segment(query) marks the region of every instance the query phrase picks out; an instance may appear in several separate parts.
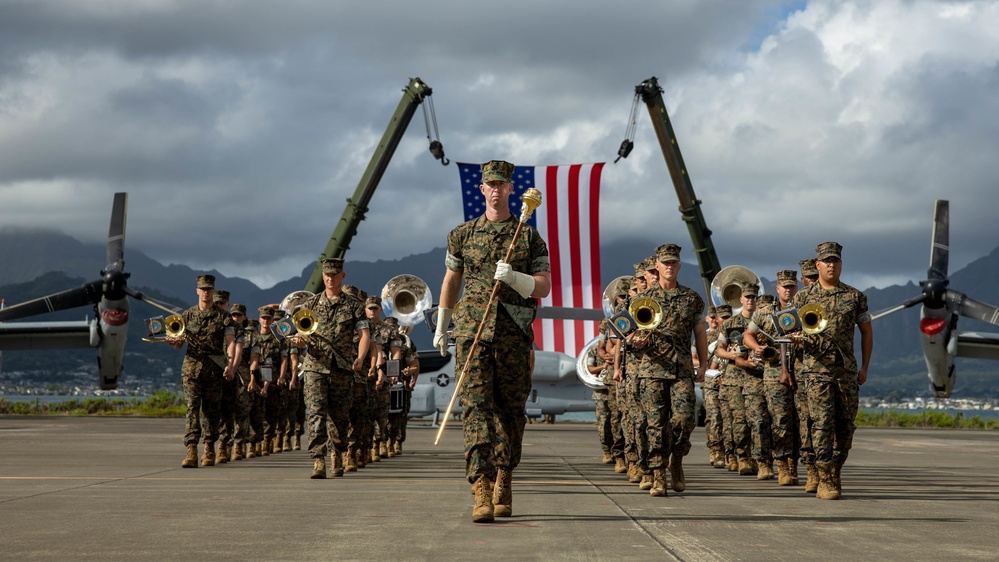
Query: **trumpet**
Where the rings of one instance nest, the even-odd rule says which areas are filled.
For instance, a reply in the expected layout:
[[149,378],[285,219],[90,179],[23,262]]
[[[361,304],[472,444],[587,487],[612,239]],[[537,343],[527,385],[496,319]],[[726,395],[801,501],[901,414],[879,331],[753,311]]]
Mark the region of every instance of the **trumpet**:
[[818,334],[824,331],[828,325],[828,314],[826,310],[822,305],[815,303],[808,303],[797,310],[802,322],[802,331],[807,334]]

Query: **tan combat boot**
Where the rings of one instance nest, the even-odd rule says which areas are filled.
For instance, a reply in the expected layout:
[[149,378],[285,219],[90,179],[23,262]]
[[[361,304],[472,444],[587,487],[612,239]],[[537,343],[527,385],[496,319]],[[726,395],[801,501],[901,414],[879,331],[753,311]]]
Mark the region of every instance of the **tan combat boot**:
[[230,452],[228,446],[223,443],[219,447],[218,454],[216,460],[216,464],[224,464],[229,462]]
[[653,469],[652,481],[649,489],[650,491],[650,496],[659,497],[663,497],[667,496],[666,483],[666,469],[661,468]]
[[339,451],[333,450],[331,454],[332,459],[332,468],[331,473],[333,477],[342,477],[344,474],[343,458],[343,454]]
[[402,442],[398,440],[396,440],[394,444],[394,452],[396,456],[398,456],[402,454]]
[[345,472],[356,472],[357,470],[356,456],[353,450],[349,450],[343,454],[345,458]]
[[495,484],[492,499],[494,517],[510,517],[512,514],[512,471],[501,468],[497,470],[497,478]]
[[378,442],[378,453],[379,457],[384,458],[389,458],[386,442],[385,440]]
[[715,456],[712,466],[716,468],[721,468],[723,469],[727,467],[727,463],[723,451],[720,449],[715,449],[713,452]]
[[232,459],[230,460],[234,461],[243,460],[245,457],[244,449],[246,444],[241,443],[237,443],[234,447]]
[[756,471],[754,471],[752,463],[748,457],[739,457],[738,462],[738,475],[751,475]]
[[670,482],[672,489],[676,492],[683,492],[685,489],[685,478],[682,463],[682,457],[675,453],[670,456],[670,462],[668,467],[670,475]]
[[789,459],[777,459],[778,479],[778,486],[789,486],[793,485],[793,479],[789,468],[790,464]]
[[296,450],[301,450],[301,436],[296,434],[294,442],[294,446],[293,449]]
[[644,491],[652,489],[653,483],[653,473],[647,473],[641,472],[641,478],[639,484],[639,489]]
[[726,455],[726,466],[727,470],[733,472],[738,471],[738,464],[735,456],[731,454]]
[[603,464],[612,464],[614,463],[614,459],[610,452],[603,452],[602,461]]
[[291,436],[285,436],[283,444],[283,448],[282,450],[286,452],[292,451]]
[[395,440],[390,438],[386,444],[386,453],[388,458],[392,458],[396,456],[395,451]]
[[276,435],[271,442],[271,454],[278,454],[282,452],[283,448],[283,435]]
[[793,457],[788,457],[788,467],[789,473],[792,478],[792,485],[799,485],[798,466],[798,459]]
[[639,483],[641,480],[641,473],[636,463],[632,462],[629,462],[627,471],[628,479],[629,483]]
[[371,449],[371,462],[380,462],[381,457],[380,457],[377,443],[374,443]]
[[359,449],[355,451],[356,459],[356,464],[359,469],[365,468],[367,463],[368,451],[363,449]]
[[618,458],[614,460],[615,466],[615,473],[626,473],[628,470],[627,464],[623,458]]
[[810,464],[806,464],[807,478],[804,491],[807,493],[816,493],[819,482],[819,477],[817,469],[814,463]]
[[246,457],[248,459],[257,457],[256,444],[253,443],[249,443],[248,445]]
[[204,452],[201,461],[201,466],[213,466],[215,463],[215,446],[214,441],[210,443],[206,442]]
[[270,456],[271,438],[265,436],[261,444],[261,449],[259,454],[262,456]]
[[314,467],[310,477],[312,479],[325,479],[327,475],[325,459],[324,457],[319,457],[314,459]]
[[834,464],[832,467],[832,483],[839,495],[842,496],[841,471],[843,464]]
[[840,495],[833,482],[833,469],[832,465],[820,464],[816,463],[816,468],[818,472],[819,480],[816,497],[825,500],[835,500],[839,499]]
[[198,468],[198,461],[197,444],[192,444],[187,446],[187,453],[182,463],[182,468]]
[[492,522],[494,519],[494,510],[492,501],[493,497],[493,484],[487,477],[482,476],[472,485],[472,491],[475,497],[475,504],[473,508],[472,518],[473,522]]
[[758,465],[757,480],[768,480],[774,478],[773,465],[773,460],[770,458],[765,459],[765,460],[758,462],[757,467]]

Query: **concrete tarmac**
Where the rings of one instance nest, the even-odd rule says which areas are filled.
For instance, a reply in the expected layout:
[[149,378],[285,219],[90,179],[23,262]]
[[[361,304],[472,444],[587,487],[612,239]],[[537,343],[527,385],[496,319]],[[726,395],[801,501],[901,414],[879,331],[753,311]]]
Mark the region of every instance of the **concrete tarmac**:
[[600,462],[600,450],[593,424],[528,425],[522,463],[515,473],[513,517],[490,524],[471,523],[472,495],[465,479],[460,423],[449,424],[440,446],[432,445],[436,430],[412,425],[402,456],[384,460],[341,478],[310,480],[311,462],[304,450],[195,469],[182,469],[184,419],[65,417],[0,417],[0,560],[680,560],[997,560],[999,547],[999,431],[859,429],[843,475],[844,499],[824,502],[796,487],[786,487],[708,466],[702,428],[694,432],[694,446],[685,463],[688,490],[655,499]]

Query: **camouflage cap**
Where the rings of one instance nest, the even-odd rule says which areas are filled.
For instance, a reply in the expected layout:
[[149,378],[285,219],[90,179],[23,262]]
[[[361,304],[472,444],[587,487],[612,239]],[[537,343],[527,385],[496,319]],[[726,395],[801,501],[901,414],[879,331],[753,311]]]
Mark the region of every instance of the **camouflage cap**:
[[679,261],[679,255],[681,251],[681,247],[675,244],[666,243],[656,248],[656,257],[660,262]]
[[214,275],[206,274],[197,276],[197,289],[214,289],[216,280]]
[[794,270],[782,270],[777,272],[777,284],[781,286],[797,286],[797,272]]
[[274,309],[266,306],[258,307],[258,314],[260,318],[273,318],[274,313]]
[[502,181],[508,183],[512,183],[512,177],[514,170],[514,165],[508,162],[500,160],[493,160],[486,163],[481,166],[481,182],[486,183],[492,181]]
[[381,297],[377,296],[368,296],[365,302],[365,308],[374,308],[381,309],[382,305],[381,301]]
[[801,270],[802,277],[816,276],[818,273],[816,265],[816,258],[809,258],[804,260],[799,261],[799,266]]
[[760,307],[769,306],[774,304],[775,300],[774,295],[767,294],[763,294],[758,296],[757,305]]
[[230,292],[225,290],[219,290],[217,289],[213,297],[213,302],[218,303],[225,303],[230,301]]
[[708,309],[706,316],[708,317],[712,317],[716,316],[717,312],[717,311],[715,306],[709,306]]
[[821,261],[829,257],[841,258],[842,250],[842,246],[835,242],[824,242],[816,246],[816,260]]
[[653,255],[648,257],[642,262],[646,271],[652,271],[658,273],[658,271],[656,268],[656,264],[657,256]]
[[742,290],[741,295],[744,296],[758,296],[760,288],[758,284],[754,283],[746,283],[741,286]]
[[645,267],[644,268],[645,260],[634,264],[635,277],[640,277],[644,275]]
[[280,309],[272,309],[273,311],[273,319],[275,320],[279,320],[285,317],[286,316],[286,312],[284,310]]
[[246,315],[246,306],[242,304],[236,303],[231,306],[229,310],[230,314],[237,314]]
[[342,258],[324,258],[322,261],[323,274],[335,275],[340,273],[343,271],[344,261]]
[[721,305],[716,307],[716,313],[719,317],[723,318],[728,318],[732,316],[732,307],[726,303],[725,305]]
[[397,318],[391,316],[384,319],[383,322],[384,323],[391,326],[397,326],[399,325],[398,320]]
[[614,296],[627,296],[632,280],[628,279],[620,279],[616,284],[614,291]]

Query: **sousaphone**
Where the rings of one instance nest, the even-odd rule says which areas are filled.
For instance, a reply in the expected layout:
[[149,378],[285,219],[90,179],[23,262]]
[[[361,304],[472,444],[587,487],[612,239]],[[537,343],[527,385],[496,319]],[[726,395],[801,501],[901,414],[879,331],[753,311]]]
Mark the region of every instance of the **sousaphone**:
[[599,337],[591,339],[580,351],[576,363],[577,376],[584,385],[595,390],[602,390],[607,387],[602,381],[600,376],[589,372],[587,365],[588,358],[593,348],[599,341]]
[[603,309],[605,316],[609,317],[614,314],[614,307],[616,303],[615,298],[616,287],[621,282],[630,283],[632,277],[628,276],[620,276],[611,281],[604,290],[603,295]]
[[741,311],[742,285],[753,283],[760,287],[760,294],[766,294],[760,277],[746,267],[736,265],[723,268],[714,278],[711,283],[711,298],[715,306],[728,305],[732,307],[733,315],[738,315]]
[[397,318],[401,327],[406,326],[413,326],[424,320],[423,312],[432,308],[432,296],[429,286],[419,277],[408,274],[403,274],[392,278],[384,285],[381,293],[383,314]]

